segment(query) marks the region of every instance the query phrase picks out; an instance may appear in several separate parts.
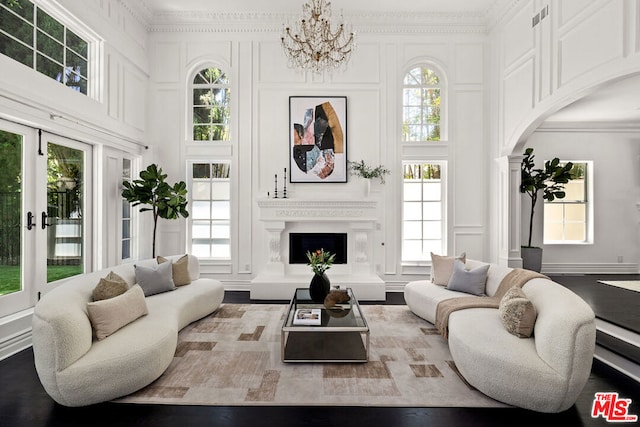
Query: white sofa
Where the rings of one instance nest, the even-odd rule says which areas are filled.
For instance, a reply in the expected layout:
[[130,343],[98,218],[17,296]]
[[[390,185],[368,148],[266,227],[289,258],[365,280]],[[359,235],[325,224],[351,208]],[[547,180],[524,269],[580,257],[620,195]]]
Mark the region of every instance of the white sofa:
[[[198,258],[188,255],[188,268],[191,284],[144,298],[149,313],[141,317],[104,339],[98,341],[94,336],[87,309],[87,303],[92,301],[92,292],[100,280],[112,271],[123,278],[130,286],[137,282],[133,264],[126,264],[75,277],[47,294],[35,305],[32,336],[36,370],[46,392],[57,402],[66,406],[81,406],[106,401],[129,394],[151,383],[165,371],[173,359],[177,343],[178,331],[190,323],[215,311],[220,305],[224,296],[224,289],[219,281],[200,277]],[[152,259],[134,263],[143,266],[152,266],[157,262]],[[180,257],[174,256],[166,259],[175,260]]]
[[[498,308],[470,308],[452,312],[448,321],[448,340],[451,353],[458,370],[471,385],[492,398],[511,405],[542,412],[560,412],[572,407],[589,378],[594,353],[596,329],[594,313],[586,302],[567,288],[546,278],[534,278],[523,285],[522,289],[537,311],[537,315],[532,336],[528,338],[521,338],[508,332],[500,319]],[[431,323],[436,324],[436,311],[438,303],[446,299],[471,296],[466,293],[451,291],[428,280],[409,282],[404,291],[406,303],[412,312]],[[489,296],[493,296],[502,280],[512,269],[491,264],[488,271],[485,293]],[[472,269],[487,264],[467,259],[465,268]]]

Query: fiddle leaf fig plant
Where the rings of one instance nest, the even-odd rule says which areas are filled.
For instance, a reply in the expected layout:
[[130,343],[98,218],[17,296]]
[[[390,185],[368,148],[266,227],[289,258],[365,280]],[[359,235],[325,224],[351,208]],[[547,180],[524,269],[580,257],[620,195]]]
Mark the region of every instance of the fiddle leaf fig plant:
[[124,181],[123,186],[122,197],[132,204],[133,207],[141,205],[140,212],[151,211],[153,215],[154,224],[153,229],[153,236],[152,251],[154,259],[156,252],[156,234],[158,218],[168,219],[172,220],[181,217],[187,218],[190,214],[187,210],[187,203],[188,205],[186,183],[181,181],[171,185],[166,182],[167,175],[155,164],[151,164],[144,170],[140,172],[140,179],[136,179],[132,181]]
[[525,247],[531,248],[534,213],[536,204],[538,200],[539,192],[542,191],[543,199],[548,201],[552,201],[556,199],[561,199],[565,197],[564,185],[574,178],[571,172],[574,163],[568,162],[563,165],[557,157],[544,163],[544,169],[535,168],[533,148],[526,148],[521,164],[521,175],[520,192],[529,196],[531,203],[531,208],[529,222],[529,228],[528,243]]

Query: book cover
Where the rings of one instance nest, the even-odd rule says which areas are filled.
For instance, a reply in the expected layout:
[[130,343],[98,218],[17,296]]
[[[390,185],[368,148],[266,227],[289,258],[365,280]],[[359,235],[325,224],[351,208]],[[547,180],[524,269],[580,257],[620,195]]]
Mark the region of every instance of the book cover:
[[298,325],[321,325],[321,309],[315,309],[305,308],[303,309],[297,309],[294,316],[293,324]]

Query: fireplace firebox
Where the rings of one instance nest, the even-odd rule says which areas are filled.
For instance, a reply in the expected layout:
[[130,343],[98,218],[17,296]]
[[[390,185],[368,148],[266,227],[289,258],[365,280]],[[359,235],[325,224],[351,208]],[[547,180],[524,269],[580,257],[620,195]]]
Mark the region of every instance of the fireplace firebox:
[[347,264],[347,233],[289,233],[289,264],[306,264],[308,260],[306,255],[307,251],[311,252],[319,249],[323,249],[335,255],[334,264]]

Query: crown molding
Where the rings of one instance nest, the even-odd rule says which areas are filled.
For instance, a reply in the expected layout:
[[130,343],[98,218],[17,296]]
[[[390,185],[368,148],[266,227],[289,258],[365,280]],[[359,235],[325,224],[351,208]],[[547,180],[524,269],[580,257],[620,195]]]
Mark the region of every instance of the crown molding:
[[128,13],[139,23],[148,31],[150,28],[153,18],[153,12],[147,1],[148,0],[117,0]]
[[[524,0],[497,0],[484,12],[433,12],[413,11],[391,12],[351,11],[345,14],[345,19],[353,24],[357,33],[390,33],[403,34],[426,33],[468,33],[485,34],[509,17],[524,4]],[[149,32],[218,32],[222,33],[237,32],[280,32],[284,22],[291,22],[299,19],[300,13],[270,12],[223,12],[196,10],[188,11],[154,11],[147,0],[117,0],[126,11]]]
[[[345,15],[345,20],[352,25],[356,33],[478,33],[483,34],[487,33],[486,19],[484,13],[440,13],[406,12],[382,13],[367,11],[355,11]],[[203,11],[154,12],[152,19],[152,23],[149,27],[149,32],[280,32],[284,23],[298,20],[300,14],[271,12],[225,12]]]

